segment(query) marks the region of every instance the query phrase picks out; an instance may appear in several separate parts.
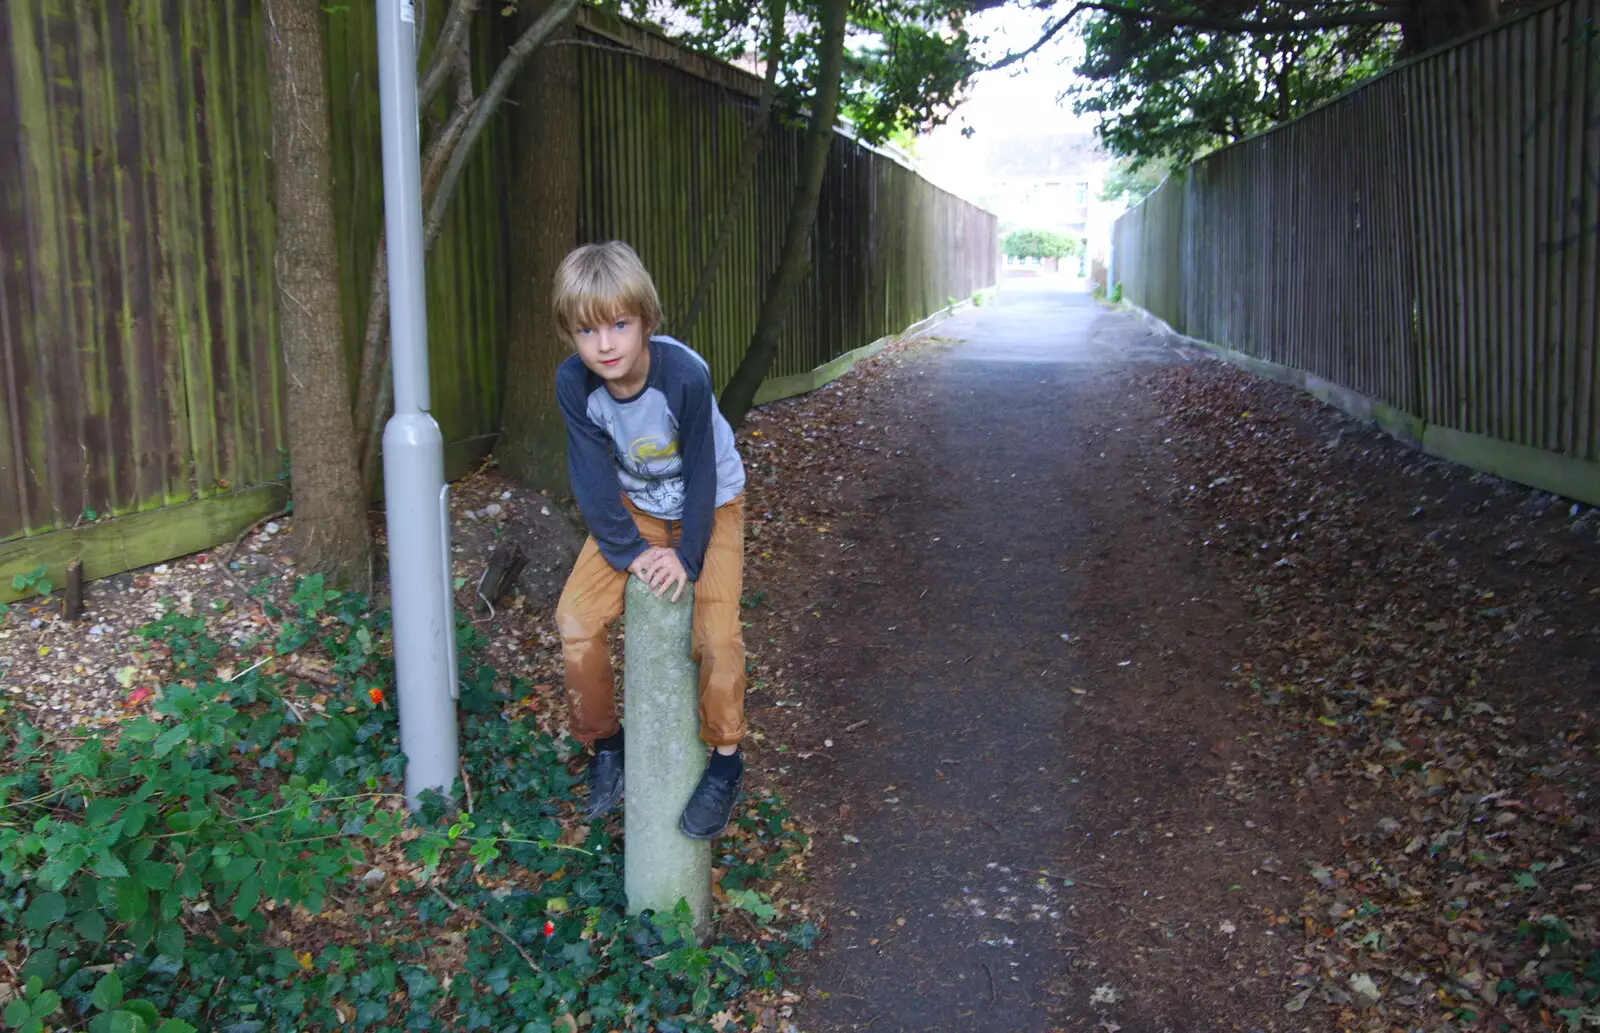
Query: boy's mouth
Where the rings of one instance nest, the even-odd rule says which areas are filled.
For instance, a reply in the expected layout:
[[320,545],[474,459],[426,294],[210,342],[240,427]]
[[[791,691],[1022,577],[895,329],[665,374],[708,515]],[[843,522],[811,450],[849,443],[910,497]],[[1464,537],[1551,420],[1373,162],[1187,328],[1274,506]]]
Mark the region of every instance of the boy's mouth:
[[619,358],[607,359],[601,359],[600,362],[603,366],[612,367],[620,363],[621,359],[619,356]]

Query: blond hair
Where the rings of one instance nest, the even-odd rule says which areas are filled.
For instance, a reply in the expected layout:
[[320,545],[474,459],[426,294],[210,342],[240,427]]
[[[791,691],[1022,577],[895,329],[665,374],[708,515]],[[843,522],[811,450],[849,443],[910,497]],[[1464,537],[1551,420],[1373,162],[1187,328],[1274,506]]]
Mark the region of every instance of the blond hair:
[[636,315],[642,321],[646,335],[654,332],[661,324],[660,302],[653,280],[632,248],[620,241],[581,245],[566,256],[557,270],[552,297],[552,308],[556,324],[563,333],[571,333],[583,327],[595,327],[625,313]]

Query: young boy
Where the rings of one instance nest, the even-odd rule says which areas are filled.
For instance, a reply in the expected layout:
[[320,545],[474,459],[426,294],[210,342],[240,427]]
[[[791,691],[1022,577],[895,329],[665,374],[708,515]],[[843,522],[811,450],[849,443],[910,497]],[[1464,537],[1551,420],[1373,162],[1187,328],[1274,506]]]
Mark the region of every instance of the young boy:
[[653,335],[661,320],[657,291],[636,253],[622,242],[581,246],[568,255],[557,272],[553,297],[554,317],[575,348],[556,373],[556,395],[568,432],[569,477],[590,532],[556,608],[574,736],[595,750],[589,765],[587,818],[597,819],[617,803],[623,790],[624,740],[615,705],[606,627],[620,615],[630,571],[657,594],[679,599],[686,582],[695,582],[692,656],[700,663],[699,706],[701,738],[714,748],[709,765],[683,811],[679,828],[692,839],[713,839],[726,825],[742,788],[743,762],[738,746],[744,736],[745,658],[740,620],[744,470],[730,428],[715,404],[708,365],[700,356],[673,338]]

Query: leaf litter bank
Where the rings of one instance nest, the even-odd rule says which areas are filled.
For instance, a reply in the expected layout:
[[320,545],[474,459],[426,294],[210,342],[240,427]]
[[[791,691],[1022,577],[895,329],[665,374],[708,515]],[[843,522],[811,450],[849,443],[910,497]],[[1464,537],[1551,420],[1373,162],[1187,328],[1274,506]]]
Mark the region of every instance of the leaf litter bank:
[[1595,773],[1591,704],[1600,634],[1600,523],[1594,510],[1420,455],[1290,389],[1207,362],[1154,375],[1148,384],[1165,419],[1177,474],[1169,502],[1202,548],[1226,553],[1228,578],[1217,590],[1236,594],[1247,614],[1229,688],[1243,700],[1259,731],[1242,745],[1235,795],[1291,796],[1295,809],[1324,818],[1324,833],[1285,874],[1302,897],[1291,914],[1264,910],[1255,919],[1291,942],[1279,1029],[1582,1029],[1600,1020],[1600,942],[1593,892],[1600,879],[1592,787]]

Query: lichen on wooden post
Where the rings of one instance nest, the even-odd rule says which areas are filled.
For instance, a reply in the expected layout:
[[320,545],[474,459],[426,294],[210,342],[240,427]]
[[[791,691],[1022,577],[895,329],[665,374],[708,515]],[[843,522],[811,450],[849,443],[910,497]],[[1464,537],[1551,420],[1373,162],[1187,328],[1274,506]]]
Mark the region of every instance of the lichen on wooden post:
[[628,578],[625,613],[624,694],[627,731],[625,781],[625,888],[629,913],[670,913],[682,899],[688,901],[697,938],[703,943],[709,933],[711,910],[711,842],[690,840],[678,829],[679,818],[707,763],[706,748],[699,739],[698,666],[690,657],[694,586],[688,585],[677,602],[655,597],[637,577]]

